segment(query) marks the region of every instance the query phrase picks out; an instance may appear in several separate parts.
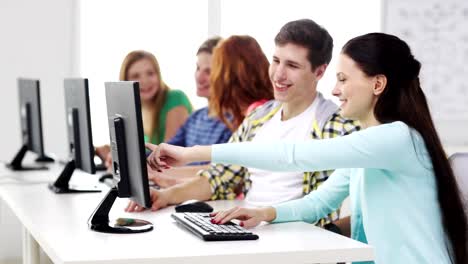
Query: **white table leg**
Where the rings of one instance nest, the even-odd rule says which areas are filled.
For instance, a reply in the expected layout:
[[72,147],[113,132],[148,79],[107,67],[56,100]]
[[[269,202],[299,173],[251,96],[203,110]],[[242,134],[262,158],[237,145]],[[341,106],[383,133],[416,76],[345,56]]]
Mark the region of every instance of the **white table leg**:
[[55,264],[52,261],[45,252],[44,252],[42,248],[40,248],[40,263],[43,264]]
[[22,251],[23,259],[23,264],[40,264],[40,249],[39,245],[29,232],[24,226],[23,229],[23,233],[22,231],[23,241],[23,247]]

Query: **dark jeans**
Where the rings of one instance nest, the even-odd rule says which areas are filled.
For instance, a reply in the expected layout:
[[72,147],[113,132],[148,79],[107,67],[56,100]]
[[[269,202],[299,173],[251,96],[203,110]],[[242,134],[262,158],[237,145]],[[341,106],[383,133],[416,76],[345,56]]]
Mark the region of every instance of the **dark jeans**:
[[[324,225],[324,228],[329,231],[336,233],[340,235],[343,235],[339,227],[336,225],[332,223],[331,223]],[[339,264],[346,264],[343,262],[339,262],[341,263],[336,263]]]

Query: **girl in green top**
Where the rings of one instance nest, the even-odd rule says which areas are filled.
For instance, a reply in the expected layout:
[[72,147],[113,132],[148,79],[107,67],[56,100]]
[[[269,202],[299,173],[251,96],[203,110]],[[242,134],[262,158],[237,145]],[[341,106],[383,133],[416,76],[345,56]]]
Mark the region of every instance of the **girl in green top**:
[[159,65],[157,60],[153,54],[145,51],[131,51],[125,58],[122,64],[120,72],[120,81],[138,81],[140,85],[140,94],[142,109],[143,124],[146,141],[156,144],[166,141],[174,136],[176,132],[185,122],[189,115],[192,111],[192,107],[188,98],[182,91],[176,90],[172,90],[166,85],[162,79]]
[[[150,142],[154,144],[158,144],[172,138],[176,133],[179,128],[183,125],[192,111],[192,106],[187,96],[181,90],[172,90],[167,86],[162,79],[159,64],[155,56],[147,51],[138,50],[130,52],[125,58],[120,69],[120,81],[138,81],[140,86],[140,94],[142,109],[142,115],[145,138],[145,142]],[[104,160],[108,169],[111,164],[110,146],[106,145],[96,148],[96,154]]]

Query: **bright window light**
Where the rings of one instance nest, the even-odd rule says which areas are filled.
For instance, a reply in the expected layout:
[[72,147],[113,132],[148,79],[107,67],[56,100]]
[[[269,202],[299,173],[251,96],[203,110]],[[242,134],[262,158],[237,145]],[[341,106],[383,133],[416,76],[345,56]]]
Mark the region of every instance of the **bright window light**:
[[[181,0],[164,1],[148,0],[110,0],[90,1],[80,0],[80,75],[89,79],[94,140],[96,145],[108,143],[108,131],[104,87],[104,81],[118,81],[120,66],[126,54],[132,50],[143,49],[154,53],[160,64],[163,78],[171,88],[183,90],[190,98],[193,105],[198,108],[206,105],[206,100],[196,96],[195,90],[194,73],[197,47],[208,37],[208,4],[214,4],[213,0],[199,0],[195,1]],[[335,61],[343,44],[352,37],[362,34],[381,30],[381,1],[375,0],[346,1],[340,0],[321,1],[301,0],[273,0],[265,1],[238,0],[234,1],[221,1],[221,26],[209,25],[213,28],[220,28],[222,38],[235,34],[247,34],[256,38],[270,60],[274,49],[273,38],[285,22],[302,18],[310,18],[326,28],[334,39],[334,52],[331,64],[319,85],[319,89],[327,98],[331,98],[331,91],[335,84]]]
[[89,79],[93,128],[93,140],[96,146],[108,142],[108,130],[104,86],[104,81],[118,81],[121,63],[126,55],[133,50],[142,49],[154,53],[160,65],[163,79],[171,88],[183,90],[188,96],[195,107],[200,107],[206,105],[206,100],[196,96],[194,76],[196,60],[196,52],[199,46],[208,37],[208,0],[187,1],[177,0],[165,1],[143,0],[134,0],[128,1],[114,0],[87,1],[83,0],[80,3],[80,76]]
[[248,34],[257,39],[270,62],[274,49],[274,38],[284,24],[290,21],[305,18],[311,19],[320,25],[326,28],[334,40],[334,46],[333,57],[324,77],[319,83],[318,89],[326,97],[338,102],[330,93],[336,82],[336,61],[342,47],[351,38],[367,33],[381,31],[381,0],[356,0],[352,1],[336,0],[322,1],[300,0],[275,0],[263,1],[237,0],[235,1],[221,1],[221,33],[223,37],[235,34]]

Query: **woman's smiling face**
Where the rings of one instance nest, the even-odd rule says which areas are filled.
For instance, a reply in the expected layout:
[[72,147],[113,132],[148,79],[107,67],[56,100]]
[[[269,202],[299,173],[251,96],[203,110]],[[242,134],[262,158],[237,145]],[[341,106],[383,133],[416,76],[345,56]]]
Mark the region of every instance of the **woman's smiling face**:
[[160,81],[155,68],[149,59],[144,58],[144,59],[139,60],[134,63],[129,67],[128,72],[128,81],[138,81],[140,86],[140,96],[142,101],[148,101],[153,99],[156,95],[160,87],[159,86]]

